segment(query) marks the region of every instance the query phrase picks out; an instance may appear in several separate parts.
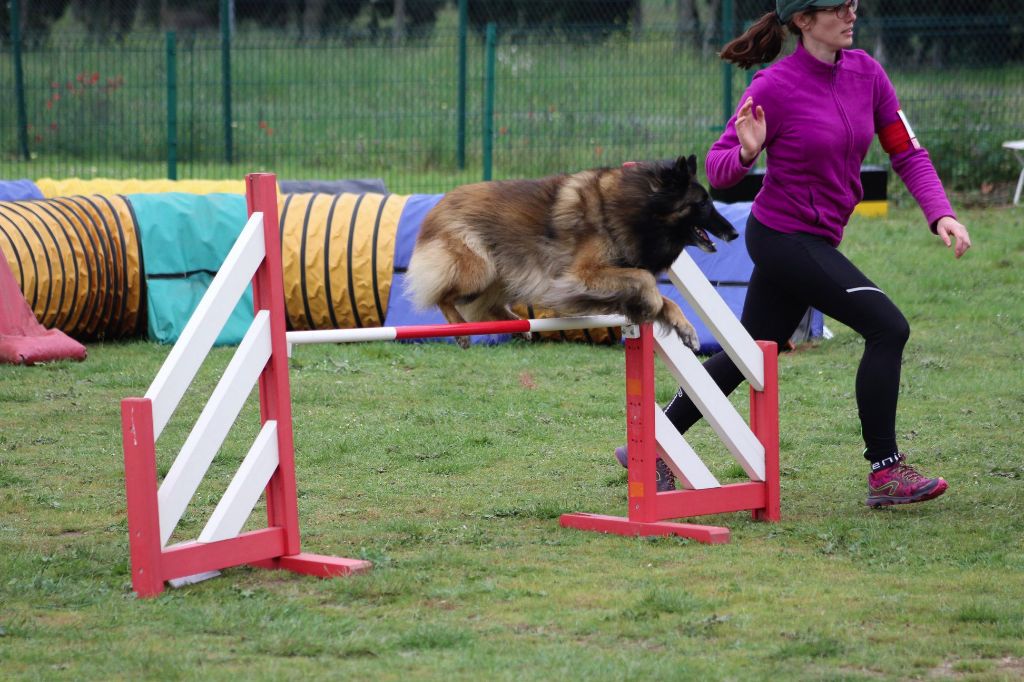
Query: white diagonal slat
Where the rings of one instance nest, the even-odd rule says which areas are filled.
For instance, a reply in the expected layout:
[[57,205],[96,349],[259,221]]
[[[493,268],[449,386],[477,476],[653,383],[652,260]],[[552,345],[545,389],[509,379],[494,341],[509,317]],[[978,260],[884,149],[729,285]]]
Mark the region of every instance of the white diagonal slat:
[[676,379],[750,478],[756,481],[765,481],[765,448],[735,408],[718,387],[691,350],[683,344],[673,329],[659,323],[655,339],[656,351]]
[[162,544],[166,543],[180,519],[271,355],[272,351],[269,318],[269,311],[261,310],[257,314],[162,483],[158,492],[161,540]]
[[751,385],[758,391],[764,390],[764,378],[763,355],[759,347],[690,256],[684,250],[668,270],[670,278],[685,300],[697,313]]
[[658,409],[656,413],[655,433],[658,454],[663,458],[678,478],[682,480],[685,488],[694,489],[720,488],[720,484],[682,435],[677,430],[662,410]]
[[153,402],[154,439],[158,438],[202,364],[216,339],[250,282],[265,255],[262,213],[254,213],[248,221],[154,379],[144,396]]
[[232,538],[238,536],[256,504],[277,468],[279,460],[277,441],[277,421],[270,420],[265,423],[199,537],[198,542],[211,542]]

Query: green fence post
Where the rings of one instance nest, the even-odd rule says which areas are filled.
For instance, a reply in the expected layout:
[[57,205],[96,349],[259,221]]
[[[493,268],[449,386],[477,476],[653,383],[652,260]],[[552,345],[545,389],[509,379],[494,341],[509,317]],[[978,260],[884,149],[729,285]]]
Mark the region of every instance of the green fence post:
[[[722,61],[722,95],[723,117],[723,126],[727,124],[733,113],[734,106],[732,95],[733,68],[730,63]],[[722,27],[722,41],[723,45],[733,38],[734,26],[734,7],[733,0],[723,0],[721,21]]]
[[483,180],[487,181],[492,178],[493,129],[493,120],[495,89],[495,66],[496,28],[494,22],[489,22],[486,27],[485,78],[483,125]]
[[177,103],[176,58],[176,33],[170,30],[166,35],[167,102],[167,147],[168,179],[177,180],[177,119],[176,115]]
[[458,0],[458,66],[457,119],[457,166],[459,170],[465,170],[466,112],[467,64],[468,16],[468,0]]
[[15,96],[17,112],[18,139],[20,154],[25,161],[31,160],[28,144],[26,103],[25,98],[24,76],[22,60],[21,17],[20,0],[11,0],[10,7],[10,20],[13,64],[15,72]]
[[231,79],[231,41],[230,0],[220,0],[221,53],[223,118],[225,162],[229,164],[233,163],[233,145]]

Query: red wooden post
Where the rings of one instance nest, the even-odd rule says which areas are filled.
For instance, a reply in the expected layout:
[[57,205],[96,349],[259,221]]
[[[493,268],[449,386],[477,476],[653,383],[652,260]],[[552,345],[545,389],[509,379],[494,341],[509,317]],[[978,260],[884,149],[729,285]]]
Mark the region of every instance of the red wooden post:
[[277,423],[277,431],[279,464],[267,487],[267,512],[269,525],[284,528],[286,535],[285,554],[297,554],[300,550],[300,539],[294,466],[294,442],[291,417],[282,267],[277,202],[277,184],[274,174],[256,173],[245,176],[248,213],[263,212],[265,256],[253,279],[254,311],[270,310],[271,357],[259,380],[261,424],[274,419]]
[[626,403],[628,467],[628,518],[632,521],[647,522],[656,521],[655,496],[657,492],[655,466],[657,454],[656,450],[655,429],[654,359],[653,331],[651,323],[633,326],[640,331],[637,337],[627,337],[625,343]]
[[122,436],[124,452],[126,497],[132,579],[133,588],[139,597],[155,596],[163,591],[162,560],[157,492],[157,478],[153,424],[152,403],[148,398],[125,398],[121,403]]
[[373,565],[368,561],[301,552],[296,480],[286,333],[286,318],[277,201],[277,184],[275,174],[256,173],[245,176],[248,213],[263,212],[265,256],[253,279],[255,311],[270,310],[271,357],[259,380],[261,423],[274,419],[277,423],[279,465],[266,488],[268,524],[285,530],[285,551],[265,561],[250,562],[263,566],[278,568],[321,577],[330,577],[366,571]]
[[777,345],[773,342],[765,341],[758,341],[764,360],[764,391],[750,390],[750,418],[751,428],[765,448],[765,507],[753,510],[753,516],[756,520],[776,522],[781,520],[780,489],[779,417]]

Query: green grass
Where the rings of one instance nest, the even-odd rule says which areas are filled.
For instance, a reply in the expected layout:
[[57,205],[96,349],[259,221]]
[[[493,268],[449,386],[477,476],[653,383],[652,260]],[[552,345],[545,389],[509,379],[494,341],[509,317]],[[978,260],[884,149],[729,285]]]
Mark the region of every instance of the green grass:
[[[963,213],[976,246],[960,263],[929,234],[918,212],[900,209],[888,220],[853,219],[844,249],[901,307],[914,329],[905,355],[899,425],[900,443],[915,463],[950,480],[950,492],[928,504],[868,511],[852,385],[862,342],[848,329],[829,319],[835,337],[781,356],[782,523],[762,525],[743,512],[696,519],[732,529],[731,544],[710,547],[678,539],[635,539],[561,529],[556,518],[565,511],[625,514],[625,475],[610,453],[624,438],[623,359],[621,348],[518,343],[462,350],[446,344],[298,347],[290,363],[304,550],[373,560],[367,575],[326,581],[245,567],[150,600],[136,600],[130,587],[118,402],[145,392],[169,348],[139,341],[91,344],[85,363],[0,368],[0,676],[7,679],[451,679],[1012,680],[1024,675],[1024,471],[1020,456],[1024,394],[1024,275],[1024,211],[1011,208]],[[251,398],[175,536],[195,537],[256,431],[256,406]],[[161,475],[231,353],[218,348],[157,446]],[[716,472],[737,470],[704,424],[687,436]],[[659,367],[658,398],[666,401],[675,387]],[[744,390],[733,401],[745,411]]]

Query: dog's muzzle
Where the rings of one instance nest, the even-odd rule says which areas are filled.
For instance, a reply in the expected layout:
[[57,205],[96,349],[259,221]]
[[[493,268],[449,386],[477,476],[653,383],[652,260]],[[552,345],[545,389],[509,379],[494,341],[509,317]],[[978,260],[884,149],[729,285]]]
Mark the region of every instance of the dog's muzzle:
[[701,225],[695,230],[698,241],[697,245],[701,250],[711,253],[716,252],[716,247],[709,237],[707,232],[727,242],[738,238],[738,233],[729,221],[724,218],[709,201],[706,214],[702,216]]

